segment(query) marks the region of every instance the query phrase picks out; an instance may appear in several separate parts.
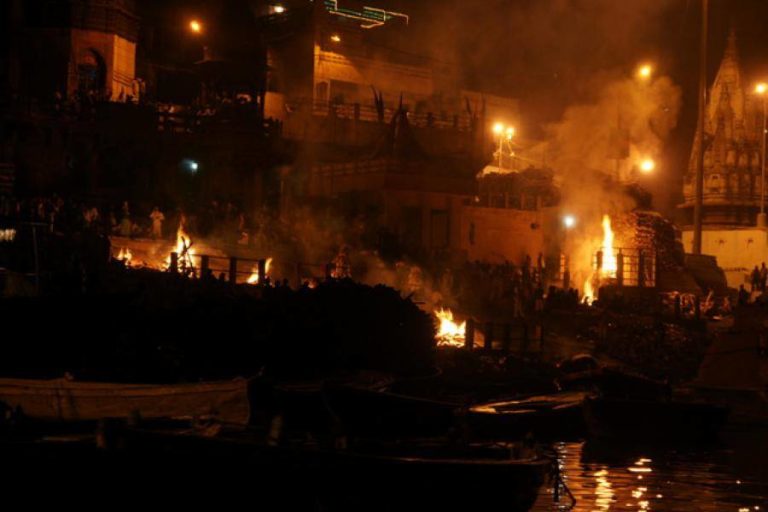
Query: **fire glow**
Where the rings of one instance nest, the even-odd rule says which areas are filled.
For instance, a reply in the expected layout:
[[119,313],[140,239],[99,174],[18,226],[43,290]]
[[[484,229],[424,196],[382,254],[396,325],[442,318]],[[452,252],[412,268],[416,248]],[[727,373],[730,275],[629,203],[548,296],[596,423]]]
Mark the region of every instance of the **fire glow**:
[[117,259],[125,263],[126,266],[131,266],[132,261],[133,257],[132,252],[127,248],[121,248],[118,255]]
[[610,278],[615,278],[617,270],[617,260],[614,251],[614,233],[611,226],[611,220],[608,215],[604,215],[602,221],[603,232],[602,255],[602,266],[599,270],[601,274],[601,277]]
[[584,300],[591,301],[596,298],[595,291],[599,286],[601,281],[605,279],[612,279],[617,277],[618,264],[615,251],[614,236],[610,216],[606,214],[602,219],[603,238],[597,263],[597,267],[584,285],[583,294]]
[[[252,268],[252,274],[248,277],[247,283],[252,285],[259,284],[260,278],[258,270],[258,264]],[[272,258],[268,258],[265,263],[265,277],[268,277],[269,275],[273,259]]]
[[[178,267],[183,270],[189,270],[194,269],[194,263],[193,258],[196,254],[192,247],[193,243],[189,235],[184,231],[183,224],[180,223],[177,233],[176,240],[176,244],[173,250],[178,256]],[[171,268],[171,258],[169,255],[166,261],[166,268]]]
[[463,347],[465,343],[466,331],[466,322],[459,323],[455,320],[451,310],[440,308],[434,312],[435,315],[439,322],[438,332],[436,338],[438,346]]

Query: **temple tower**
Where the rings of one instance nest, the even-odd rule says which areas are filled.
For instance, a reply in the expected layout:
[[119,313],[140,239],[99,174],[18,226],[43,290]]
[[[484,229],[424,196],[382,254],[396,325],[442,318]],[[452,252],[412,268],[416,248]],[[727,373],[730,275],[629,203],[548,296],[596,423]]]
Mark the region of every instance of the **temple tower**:
[[[762,124],[761,100],[753,95],[741,69],[735,33],[731,31],[725,53],[713,85],[709,91],[705,122],[704,161],[703,222],[705,226],[718,227],[746,227],[755,225],[760,202],[761,178],[761,149],[760,132]],[[683,189],[684,201],[679,207],[688,213],[687,223],[691,223],[693,206],[697,155],[703,145],[697,136],[693,147]]]

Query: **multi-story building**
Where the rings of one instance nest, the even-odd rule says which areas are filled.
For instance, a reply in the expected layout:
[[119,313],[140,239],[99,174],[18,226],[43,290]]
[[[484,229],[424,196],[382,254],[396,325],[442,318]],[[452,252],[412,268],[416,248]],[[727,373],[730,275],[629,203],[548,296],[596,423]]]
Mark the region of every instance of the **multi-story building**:
[[14,0],[6,6],[7,37],[6,86],[9,92],[33,97],[43,101],[52,101],[54,97],[72,98],[78,94],[112,100],[140,94],[135,72],[136,66],[136,48],[139,26],[134,0],[50,0],[41,5],[37,2]]

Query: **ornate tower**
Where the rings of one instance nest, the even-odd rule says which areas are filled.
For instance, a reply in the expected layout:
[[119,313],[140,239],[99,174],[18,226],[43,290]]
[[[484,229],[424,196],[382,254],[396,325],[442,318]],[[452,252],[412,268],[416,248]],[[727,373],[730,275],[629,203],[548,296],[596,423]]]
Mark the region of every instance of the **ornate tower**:
[[138,33],[138,19],[135,13],[134,0],[70,0],[70,27],[71,41],[67,88],[68,94],[81,93],[93,93],[105,99],[120,100],[131,96],[138,97],[139,89],[135,75],[136,45]]
[[[751,96],[749,86],[744,83],[738,52],[735,33],[732,29],[729,37],[727,47],[718,72],[708,97],[705,123],[704,158],[703,223],[708,226],[734,227],[743,226],[754,226],[760,202],[761,179],[760,154],[761,149],[760,138],[762,115],[759,100]],[[679,206],[691,215],[693,206],[697,155],[703,144],[696,136],[684,185],[684,203]]]

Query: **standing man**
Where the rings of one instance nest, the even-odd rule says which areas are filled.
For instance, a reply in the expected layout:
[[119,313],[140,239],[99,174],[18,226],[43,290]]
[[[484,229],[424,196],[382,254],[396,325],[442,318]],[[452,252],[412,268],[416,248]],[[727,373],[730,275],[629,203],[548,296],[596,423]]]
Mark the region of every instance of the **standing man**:
[[155,206],[152,211],[150,215],[150,219],[152,220],[152,238],[155,239],[162,238],[162,225],[165,218],[164,214],[160,211],[159,207]]

